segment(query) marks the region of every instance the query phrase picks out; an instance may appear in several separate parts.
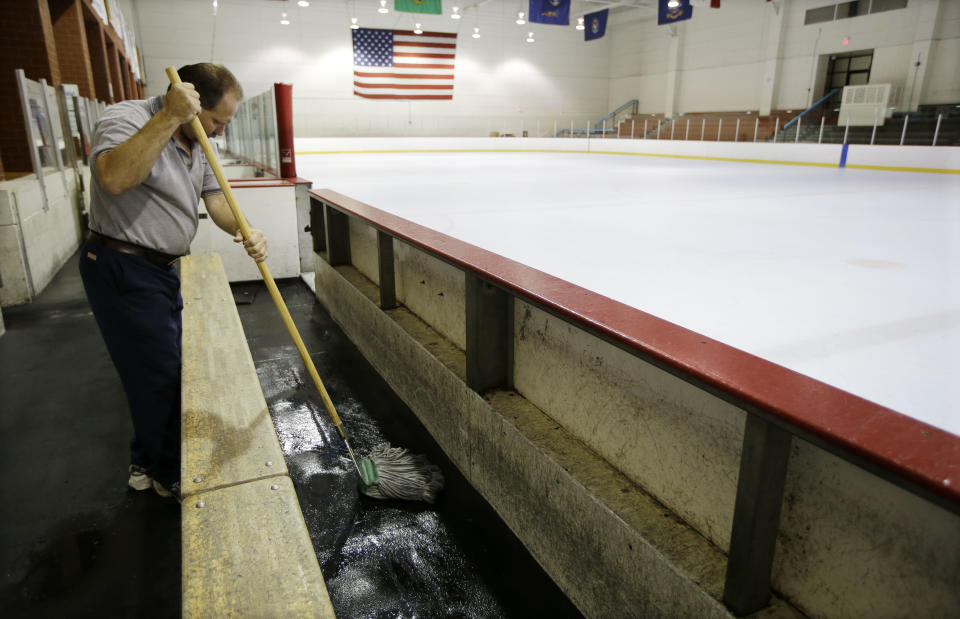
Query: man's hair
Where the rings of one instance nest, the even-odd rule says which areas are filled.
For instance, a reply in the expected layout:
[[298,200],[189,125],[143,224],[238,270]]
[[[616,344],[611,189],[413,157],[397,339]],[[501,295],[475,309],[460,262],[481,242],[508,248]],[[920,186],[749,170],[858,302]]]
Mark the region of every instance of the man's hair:
[[237,79],[225,66],[212,63],[198,63],[181,67],[178,71],[181,80],[193,84],[199,94],[202,107],[207,110],[213,110],[219,103],[225,93],[231,91],[235,93],[238,100],[243,98],[243,90]]

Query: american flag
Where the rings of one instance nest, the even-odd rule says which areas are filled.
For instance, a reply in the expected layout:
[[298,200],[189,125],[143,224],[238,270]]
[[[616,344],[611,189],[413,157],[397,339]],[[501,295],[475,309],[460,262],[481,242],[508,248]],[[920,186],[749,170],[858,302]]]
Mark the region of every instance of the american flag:
[[453,98],[454,63],[457,37],[455,33],[424,32],[418,36],[412,31],[360,28],[353,31],[354,73],[354,94],[361,97],[376,99],[418,99],[449,100]]

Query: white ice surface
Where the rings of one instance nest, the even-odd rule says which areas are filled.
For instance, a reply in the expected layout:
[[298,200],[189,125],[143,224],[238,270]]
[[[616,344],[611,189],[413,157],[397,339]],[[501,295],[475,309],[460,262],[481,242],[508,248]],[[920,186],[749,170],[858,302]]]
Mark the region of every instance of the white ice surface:
[[959,435],[960,431],[960,178],[956,175],[872,171],[605,155],[545,153],[411,154],[297,155],[298,174],[320,188],[328,188],[535,268]]

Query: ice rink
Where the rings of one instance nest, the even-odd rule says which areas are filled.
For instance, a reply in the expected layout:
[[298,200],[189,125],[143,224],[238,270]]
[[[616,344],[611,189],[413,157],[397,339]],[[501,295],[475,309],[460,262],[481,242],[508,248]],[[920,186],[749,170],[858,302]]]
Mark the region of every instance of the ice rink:
[[596,154],[500,153],[297,154],[298,176],[366,203],[535,268],[959,435],[960,431],[960,175],[893,172]]

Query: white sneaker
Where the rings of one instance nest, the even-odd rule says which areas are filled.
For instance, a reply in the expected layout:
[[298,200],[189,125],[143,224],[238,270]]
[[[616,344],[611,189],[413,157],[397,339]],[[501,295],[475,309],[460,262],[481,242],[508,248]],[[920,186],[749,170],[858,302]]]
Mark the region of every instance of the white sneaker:
[[168,487],[163,486],[162,484],[155,480],[152,481],[152,486],[155,492],[160,496],[164,498],[175,498],[178,502],[180,499],[180,486],[179,482],[175,482]]
[[128,486],[134,490],[139,491],[151,489],[153,483],[153,479],[147,473],[145,468],[140,466],[131,464],[128,470],[129,471]]

